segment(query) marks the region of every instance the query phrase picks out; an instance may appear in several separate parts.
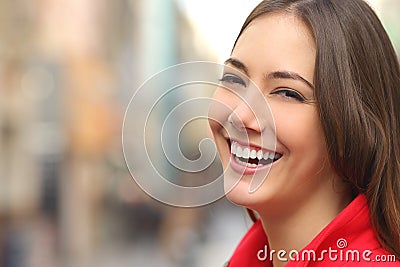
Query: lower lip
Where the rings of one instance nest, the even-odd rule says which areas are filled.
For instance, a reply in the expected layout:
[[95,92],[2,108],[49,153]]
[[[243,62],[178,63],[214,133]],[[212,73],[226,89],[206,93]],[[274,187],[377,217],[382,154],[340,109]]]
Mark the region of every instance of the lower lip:
[[264,171],[269,168],[271,167],[274,162],[266,165],[256,167],[246,166],[243,165],[237,162],[234,155],[231,152],[230,165],[231,167],[235,172],[246,175],[253,174],[259,171]]

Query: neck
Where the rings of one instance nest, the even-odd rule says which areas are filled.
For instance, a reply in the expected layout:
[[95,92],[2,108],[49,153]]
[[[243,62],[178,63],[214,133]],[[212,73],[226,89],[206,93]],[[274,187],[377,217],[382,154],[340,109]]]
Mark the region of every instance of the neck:
[[275,251],[272,258],[274,267],[284,266],[287,262],[277,258],[277,252],[283,250],[287,253],[283,257],[289,259],[289,252],[293,250],[299,251],[312,241],[317,234],[325,227],[350,203],[351,199],[350,194],[345,194],[332,191],[328,196],[326,191],[316,194],[311,197],[305,198],[301,201],[297,201],[295,204],[291,203],[280,204],[279,207],[285,207],[285,210],[267,207],[277,207],[278,205],[272,205],[264,206],[262,210],[257,210],[262,221],[265,232],[268,238],[269,246],[269,251]]

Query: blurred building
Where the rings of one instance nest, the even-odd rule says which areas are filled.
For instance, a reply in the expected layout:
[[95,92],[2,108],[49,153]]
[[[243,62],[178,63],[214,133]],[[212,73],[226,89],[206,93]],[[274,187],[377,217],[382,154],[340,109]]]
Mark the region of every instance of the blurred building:
[[121,241],[134,241],[137,235],[154,232],[161,224],[161,218],[166,217],[162,205],[152,203],[146,195],[137,188],[126,169],[122,155],[121,140],[121,126],[124,110],[135,89],[150,75],[173,64],[193,59],[202,60],[213,60],[214,56],[204,47],[200,50],[191,25],[173,0],[123,0],[119,1],[85,0],[17,0],[13,1],[0,1],[0,141],[0,266],[85,266],[94,260],[105,245]]

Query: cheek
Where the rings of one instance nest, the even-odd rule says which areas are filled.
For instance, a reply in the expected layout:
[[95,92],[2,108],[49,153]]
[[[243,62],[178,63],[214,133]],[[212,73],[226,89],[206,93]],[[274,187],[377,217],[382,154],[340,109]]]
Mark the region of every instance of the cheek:
[[290,155],[297,155],[301,154],[306,159],[316,154],[320,155],[326,151],[325,141],[323,131],[320,122],[318,114],[315,107],[299,105],[300,106],[289,107],[284,110],[282,109],[274,113],[274,116],[276,128],[277,141],[287,149]]
[[[284,169],[278,169],[278,176],[282,178],[281,181],[284,185],[282,192],[289,194],[293,194],[293,188],[297,188],[298,193],[307,195],[314,190],[324,181],[323,177],[331,172],[328,162],[328,155],[326,147],[324,135],[316,109],[311,107],[300,107],[294,108],[289,112],[287,108],[285,112],[275,112],[276,135],[278,144],[284,147],[288,156],[286,160]],[[278,185],[279,189],[283,184]]]
[[219,129],[226,122],[229,115],[231,114],[237,100],[237,97],[232,93],[225,89],[221,88],[217,88],[213,96],[210,106],[208,116],[209,122],[212,130],[214,131]]

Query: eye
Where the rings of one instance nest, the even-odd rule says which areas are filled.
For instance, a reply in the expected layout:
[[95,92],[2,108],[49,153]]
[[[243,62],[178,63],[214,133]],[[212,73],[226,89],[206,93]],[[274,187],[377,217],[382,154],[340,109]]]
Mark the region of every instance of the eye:
[[291,99],[295,100],[299,102],[304,102],[306,101],[304,97],[299,93],[296,91],[292,89],[285,88],[283,89],[279,89],[273,92],[272,94],[278,95],[283,97],[289,100]]
[[245,82],[239,77],[235,75],[231,74],[224,74],[222,78],[219,80],[222,84],[227,86],[228,88],[229,86],[230,85],[235,85],[246,86]]

